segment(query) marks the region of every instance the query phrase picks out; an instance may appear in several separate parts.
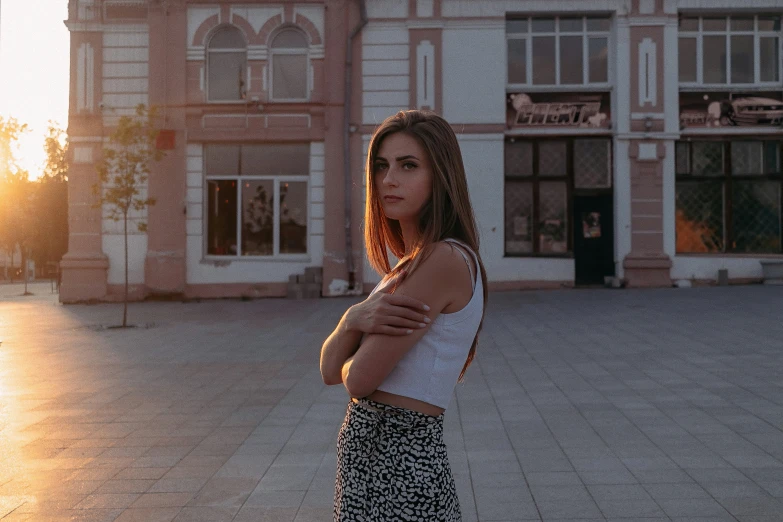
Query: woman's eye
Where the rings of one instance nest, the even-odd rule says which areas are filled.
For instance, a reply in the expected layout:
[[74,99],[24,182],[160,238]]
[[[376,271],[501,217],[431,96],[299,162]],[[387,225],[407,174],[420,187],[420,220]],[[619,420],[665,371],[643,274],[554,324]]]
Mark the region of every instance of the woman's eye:
[[416,168],[416,164],[414,163],[406,163],[402,165],[405,170],[411,170],[415,168]]
[[375,165],[374,171],[377,172],[381,171],[386,169],[387,165],[385,164],[379,163]]

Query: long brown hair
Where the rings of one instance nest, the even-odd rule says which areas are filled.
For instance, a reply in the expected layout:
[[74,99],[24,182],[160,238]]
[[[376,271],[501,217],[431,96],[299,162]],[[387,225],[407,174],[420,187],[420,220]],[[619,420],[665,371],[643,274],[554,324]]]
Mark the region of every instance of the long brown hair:
[[[486,272],[479,253],[479,235],[469,195],[465,171],[459,145],[453,129],[443,118],[432,112],[415,110],[399,112],[383,121],[374,134],[369,145],[366,168],[367,189],[364,236],[370,265],[378,272],[387,276],[394,276],[404,269],[409,276],[431,252],[433,244],[448,238],[459,240],[468,246],[476,254],[478,261],[477,266],[482,282],[484,306],[485,311],[488,296]],[[399,132],[412,136],[421,144],[428,154],[432,168],[432,197],[420,213],[418,227],[418,240],[406,254],[401,228],[398,221],[386,218],[375,185],[374,166],[381,143],[388,136]],[[481,321],[464,366],[459,377],[460,382],[474,357],[484,317],[483,312]],[[388,256],[389,251],[400,260],[396,267],[391,268]]]

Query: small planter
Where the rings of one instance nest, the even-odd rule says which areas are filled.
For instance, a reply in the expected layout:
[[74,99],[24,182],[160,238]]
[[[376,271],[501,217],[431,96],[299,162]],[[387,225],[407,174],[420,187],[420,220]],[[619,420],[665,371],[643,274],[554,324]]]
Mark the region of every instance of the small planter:
[[763,284],[783,285],[783,260],[762,260],[760,262],[762,266]]

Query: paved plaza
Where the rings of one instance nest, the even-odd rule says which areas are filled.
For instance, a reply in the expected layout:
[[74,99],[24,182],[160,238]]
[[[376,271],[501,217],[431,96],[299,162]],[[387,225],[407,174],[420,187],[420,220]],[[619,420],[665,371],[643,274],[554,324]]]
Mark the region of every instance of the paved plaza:
[[[783,287],[759,286],[641,290],[576,290],[493,293],[477,357],[446,414],[446,437],[465,521],[783,522]],[[320,344],[353,299],[154,302],[131,304],[128,318],[140,327],[128,330],[108,329],[121,319],[121,304],[61,306],[47,283],[31,285],[34,296],[18,297],[22,287],[0,284],[0,521],[113,521],[302,522],[331,520],[336,435],[348,401],[343,388],[323,386],[318,369]]]

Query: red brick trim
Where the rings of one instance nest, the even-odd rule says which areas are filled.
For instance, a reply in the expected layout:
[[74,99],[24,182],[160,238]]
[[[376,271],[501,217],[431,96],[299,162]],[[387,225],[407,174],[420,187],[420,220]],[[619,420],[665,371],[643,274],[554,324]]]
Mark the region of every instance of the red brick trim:
[[196,46],[206,46],[206,37],[214,28],[220,25],[220,19],[218,15],[213,15],[203,22],[196,31],[191,45]]

